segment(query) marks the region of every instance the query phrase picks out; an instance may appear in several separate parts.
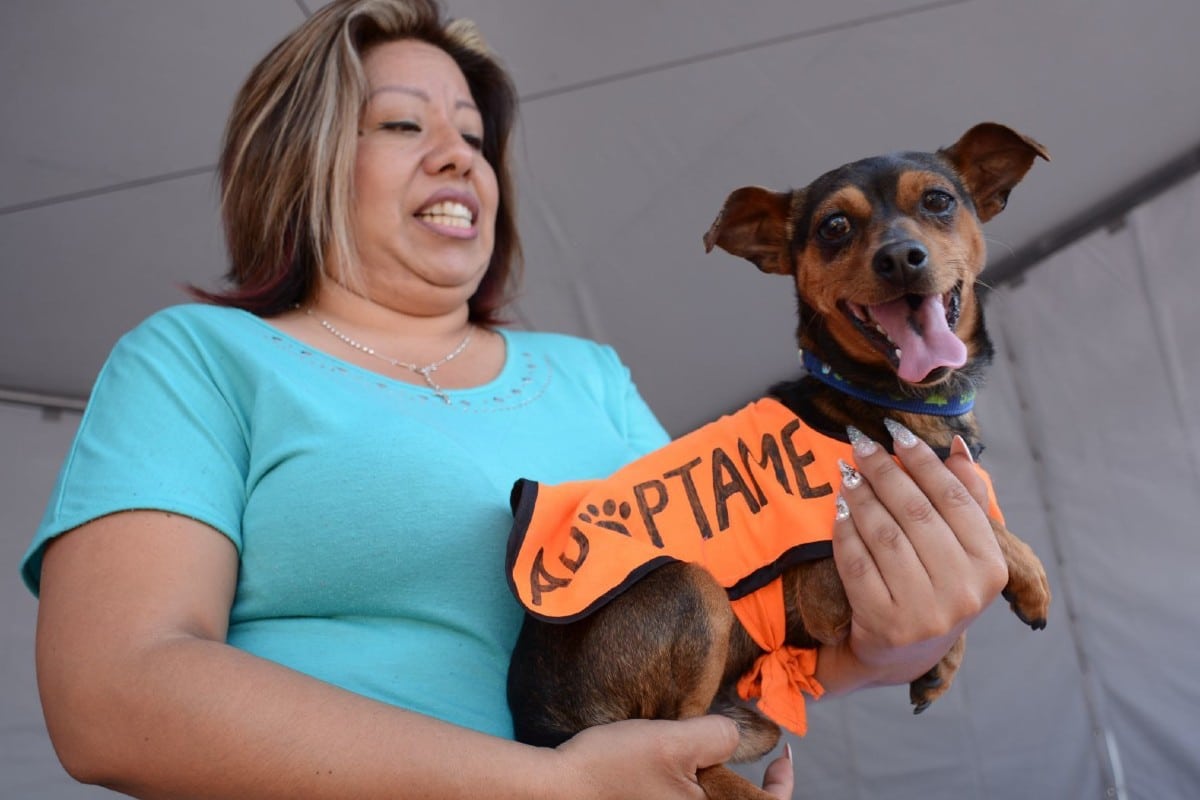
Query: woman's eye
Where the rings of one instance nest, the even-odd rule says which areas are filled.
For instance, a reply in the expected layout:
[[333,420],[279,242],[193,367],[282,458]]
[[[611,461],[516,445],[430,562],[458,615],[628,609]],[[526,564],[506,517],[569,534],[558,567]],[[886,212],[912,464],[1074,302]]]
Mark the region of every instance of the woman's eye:
[[390,131],[411,132],[420,132],[421,128],[419,124],[408,120],[403,120],[399,121],[387,121],[380,124],[381,129]]
[[923,195],[921,203],[922,208],[925,212],[935,214],[944,214],[950,211],[954,207],[955,201],[953,197],[946,192],[939,190],[930,190]]
[[483,138],[479,135],[468,133],[462,133],[461,135],[463,139],[472,149],[481,150],[483,146]]
[[824,240],[828,242],[835,242],[843,239],[851,233],[852,226],[847,216],[839,213],[831,215],[821,222],[818,228],[818,235]]

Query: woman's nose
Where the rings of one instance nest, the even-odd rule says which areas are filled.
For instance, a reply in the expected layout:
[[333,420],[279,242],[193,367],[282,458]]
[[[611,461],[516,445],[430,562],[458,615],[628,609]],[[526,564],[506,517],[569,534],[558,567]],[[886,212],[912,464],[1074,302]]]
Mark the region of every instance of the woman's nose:
[[425,168],[433,174],[449,171],[464,176],[469,174],[477,154],[475,149],[467,142],[455,126],[441,125],[434,131],[430,149],[424,160]]

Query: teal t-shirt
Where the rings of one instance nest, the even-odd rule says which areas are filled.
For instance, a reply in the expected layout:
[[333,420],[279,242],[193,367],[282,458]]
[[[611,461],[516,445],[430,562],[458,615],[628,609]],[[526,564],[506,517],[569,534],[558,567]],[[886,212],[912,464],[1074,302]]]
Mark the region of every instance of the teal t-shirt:
[[552,482],[601,477],[668,440],[611,347],[557,334],[502,331],[508,354],[501,375],[483,387],[448,391],[449,405],[424,387],[395,381],[302,343],[252,314],[229,308],[186,304],[157,313],[121,339],[102,370],[38,532],[21,566],[24,579],[36,593],[45,542],[99,516],[128,509],[162,509],[195,518],[229,537],[240,554],[240,566],[228,643],[363,695],[497,735],[512,735],[505,694],[507,664],[522,616],[504,578],[505,545],[512,520],[508,497],[517,477]]

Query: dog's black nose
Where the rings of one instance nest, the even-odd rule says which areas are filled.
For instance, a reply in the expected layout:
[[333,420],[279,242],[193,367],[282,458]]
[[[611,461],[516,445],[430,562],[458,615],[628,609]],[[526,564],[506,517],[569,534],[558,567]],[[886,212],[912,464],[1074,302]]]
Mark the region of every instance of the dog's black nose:
[[881,277],[898,286],[906,286],[918,277],[929,261],[929,253],[920,242],[910,239],[887,244],[881,247],[874,257],[873,268]]

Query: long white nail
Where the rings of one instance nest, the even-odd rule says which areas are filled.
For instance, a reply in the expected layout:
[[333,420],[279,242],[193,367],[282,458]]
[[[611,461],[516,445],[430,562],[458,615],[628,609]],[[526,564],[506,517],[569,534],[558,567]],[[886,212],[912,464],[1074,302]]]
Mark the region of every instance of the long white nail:
[[844,521],[850,518],[850,511],[848,506],[842,495],[838,494],[836,498],[836,508],[835,521]]
[[837,463],[842,476],[843,486],[849,489],[854,489],[861,485],[863,479],[860,473],[852,466],[843,460],[838,458]]
[[858,429],[852,426],[847,426],[846,430],[848,438],[856,454],[860,457],[868,456],[875,452],[878,447],[877,443],[868,437]]
[[971,463],[975,463],[975,459],[969,447],[961,435],[955,435],[950,448],[951,453],[958,453],[965,456]]
[[896,445],[907,448],[915,446],[918,442],[917,437],[907,428],[898,422],[890,418],[884,418],[884,424]]

